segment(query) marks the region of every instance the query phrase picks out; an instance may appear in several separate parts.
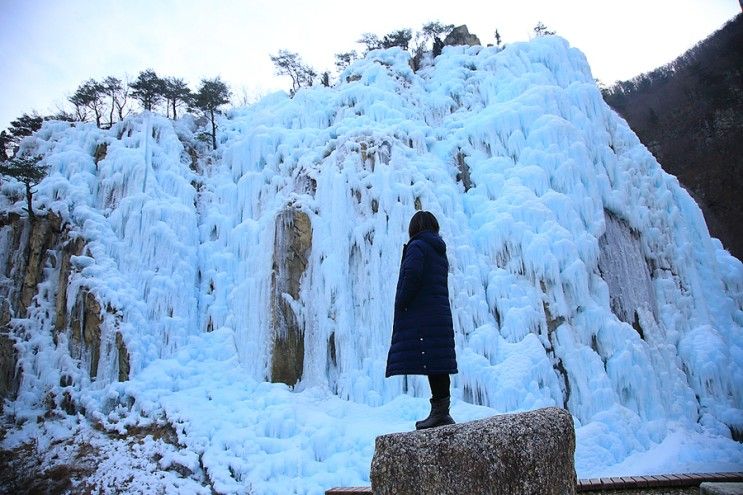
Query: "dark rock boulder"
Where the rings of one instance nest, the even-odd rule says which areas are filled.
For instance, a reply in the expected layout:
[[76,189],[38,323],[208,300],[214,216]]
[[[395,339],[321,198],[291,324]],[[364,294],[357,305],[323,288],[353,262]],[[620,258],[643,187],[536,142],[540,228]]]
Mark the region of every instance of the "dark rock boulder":
[[476,35],[469,33],[468,29],[466,25],[462,25],[455,28],[448,34],[444,40],[444,45],[481,45],[479,38]]
[[538,495],[554,495],[574,494],[576,490],[576,476],[574,468],[575,437],[572,416],[566,410],[552,407],[523,413],[501,415],[471,422],[418,431],[377,436],[371,471],[372,492],[376,495],[471,494]]

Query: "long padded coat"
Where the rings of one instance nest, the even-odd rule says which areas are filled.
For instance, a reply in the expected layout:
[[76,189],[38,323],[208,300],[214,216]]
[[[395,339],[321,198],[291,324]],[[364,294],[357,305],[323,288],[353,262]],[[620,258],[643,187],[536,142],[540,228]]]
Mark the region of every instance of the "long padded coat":
[[395,300],[394,321],[391,345],[388,355],[386,376],[405,374],[429,375],[434,374],[453,374],[458,372],[455,352],[452,316],[449,302],[447,278],[448,274],[448,263],[446,255],[446,245],[440,236],[430,231],[423,231],[415,236],[404,246]]

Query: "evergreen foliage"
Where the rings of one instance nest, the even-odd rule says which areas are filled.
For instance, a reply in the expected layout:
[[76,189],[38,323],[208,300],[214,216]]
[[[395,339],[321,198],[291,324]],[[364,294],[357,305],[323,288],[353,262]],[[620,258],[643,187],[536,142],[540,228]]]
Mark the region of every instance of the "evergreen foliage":
[[227,85],[218,77],[210,80],[204,79],[201,81],[201,85],[194,97],[195,106],[201,110],[205,115],[209,117],[212,127],[211,133],[213,150],[217,148],[216,137],[216,125],[215,114],[218,113],[218,108],[222,105],[228,103],[231,93]]
[[311,67],[303,63],[303,62],[298,54],[284,49],[280,49],[277,55],[270,55],[271,60],[276,68],[276,75],[288,75],[292,81],[292,88],[290,92],[292,96],[302,87],[306,87],[311,86],[317,74]]
[[711,233],[736,257],[743,258],[743,211],[740,207],[740,192],[743,188],[743,66],[743,14],[739,14],[720,29],[669,63],[625,81],[619,81],[602,91],[605,101],[626,119],[640,140],[645,143],[667,172],[677,177],[699,202]]
[[328,71],[324,71],[321,75],[320,81],[323,86],[328,87],[330,86],[330,72]]
[[412,32],[410,28],[405,28],[391,32],[384,36],[381,42],[382,48],[400,47],[404,50],[408,50],[409,44],[412,38]]
[[22,116],[11,122],[11,126],[8,128],[9,142],[15,151],[23,138],[31,135],[41,128],[44,118],[34,113],[31,115],[24,113]]
[[9,157],[7,153],[7,148],[11,143],[11,138],[6,131],[2,130],[4,131],[0,131],[0,161],[6,161]]
[[362,34],[357,43],[365,45],[367,54],[371,50],[379,49],[383,47],[382,40],[375,34],[366,32]]
[[139,73],[136,80],[129,85],[132,90],[131,94],[135,99],[139,100],[144,110],[150,111],[163,99],[165,91],[165,81],[159,77],[153,69],[148,69]]
[[354,50],[348,52],[336,53],[335,56],[336,60],[335,64],[337,69],[339,73],[349,66],[352,62],[358,58],[358,53]]
[[426,41],[434,41],[435,39],[444,37],[450,33],[455,27],[453,24],[442,25],[439,21],[425,23],[421,30],[421,34]]
[[166,113],[169,114],[172,108],[172,117],[175,121],[177,117],[177,107],[181,104],[189,106],[193,98],[193,94],[183,79],[174,77],[169,77],[164,80],[164,90],[163,95],[166,100]]
[[555,31],[548,29],[540,20],[534,28],[533,28],[535,35],[539,37],[540,36],[555,35],[556,33]]
[[95,119],[96,124],[100,129],[104,102],[103,98],[106,94],[104,85],[92,79],[89,79],[79,87],[69,100],[75,107],[79,120],[86,120],[88,110],[92,111]]
[[47,175],[47,169],[44,163],[39,156],[30,156],[28,157],[15,157],[0,163],[0,175],[10,177],[22,182],[25,186],[26,191],[27,209],[31,221],[35,218],[32,201],[33,192],[32,188],[42,180]]

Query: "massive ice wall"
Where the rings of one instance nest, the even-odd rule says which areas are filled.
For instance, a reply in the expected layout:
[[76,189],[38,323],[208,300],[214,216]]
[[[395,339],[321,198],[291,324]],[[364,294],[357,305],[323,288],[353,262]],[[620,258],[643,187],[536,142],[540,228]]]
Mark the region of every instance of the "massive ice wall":
[[[13,184],[3,183],[4,217],[2,228],[3,286],[5,327],[15,344],[16,376],[20,375],[19,403],[33,407],[51,398],[74,397],[80,400],[80,391],[105,388],[109,383],[129,378],[155,359],[169,356],[198,330],[197,254],[198,248],[195,178],[188,155],[169,120],[148,113],[122,121],[105,132],[90,124],[48,123],[35,136],[24,141],[20,152],[42,155],[49,168],[49,176],[36,188],[35,208],[46,213],[33,225],[12,210],[20,190]],[[35,290],[24,296],[29,277]]]
[[674,178],[665,174],[623,121],[605,105],[582,55],[555,38],[497,49],[450,47],[433,65],[413,74],[402,51],[374,52],[342,74],[338,87],[305,90],[292,99],[276,95],[251,108],[234,110],[222,129],[222,160],[206,180],[210,201],[203,206],[211,217],[202,227],[219,235],[203,247],[229,253],[229,261],[217,268],[212,297],[222,301],[208,320],[236,329],[243,358],[258,379],[271,379],[276,360],[292,357],[271,354],[282,334],[272,315],[247,302],[260,300],[265,309],[276,283],[276,250],[286,238],[276,223],[297,215],[311,223],[311,245],[296,290],[283,292],[282,308],[296,321],[303,347],[302,384],[326,384],[342,397],[375,405],[404,392],[424,394],[427,389],[415,377],[383,380],[398,259],[408,220],[416,209],[429,209],[440,219],[451,262],[450,287],[461,367],[454,383],[464,399],[505,411],[554,404],[567,406],[581,422],[616,403],[645,419],[681,417],[695,421],[714,409],[737,425],[741,403],[741,329],[740,266],[708,235],[698,208]]
[[[304,89],[291,98],[277,93],[250,107],[231,110],[219,124],[219,150],[192,163],[197,142],[191,121],[175,124],[150,114],[133,117],[104,132],[91,126],[48,123],[29,145],[45,155],[52,172],[39,189],[40,206],[58,214],[81,244],[69,258],[73,271],[63,286],[39,292],[30,327],[16,314],[16,327],[41,335],[55,325],[48,313],[59,290],[66,293],[68,313],[82,288],[93,296],[101,319],[111,322],[100,338],[126,349],[98,357],[94,382],[89,359],[46,337],[38,345],[58,357],[43,364],[40,355],[20,350],[25,370],[57,390],[60,364],[78,371],[70,388],[77,393],[135,376],[154,361],[174,355],[193,335],[229,328],[246,378],[286,382],[297,389],[324,386],[342,398],[376,407],[403,393],[425,396],[428,386],[418,377],[383,378],[391,327],[394,288],[408,221],[416,209],[430,210],[439,218],[451,268],[449,280],[460,372],[454,379],[455,397],[504,412],[553,405],[568,407],[580,425],[612,410],[650,425],[659,419],[743,428],[743,268],[708,234],[699,208],[673,177],[667,175],[622,120],[604,104],[583,55],[556,36],[504,48],[448,47],[434,62],[413,73],[406,53],[397,49],[372,52],[342,73],[335,87]],[[18,209],[12,185],[5,184],[4,210]],[[39,383],[24,378],[20,391],[38,392]],[[111,363],[124,360],[127,373]]]

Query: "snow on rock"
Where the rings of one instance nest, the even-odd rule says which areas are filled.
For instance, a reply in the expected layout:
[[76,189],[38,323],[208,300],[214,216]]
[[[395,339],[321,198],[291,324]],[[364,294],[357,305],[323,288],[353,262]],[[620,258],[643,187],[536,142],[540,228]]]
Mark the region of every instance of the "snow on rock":
[[[218,151],[209,155],[195,138],[196,126],[188,117],[176,123],[149,113],[131,117],[105,131],[88,124],[47,123],[28,144],[43,153],[52,170],[36,194],[41,207],[57,212],[85,242],[87,252],[74,258],[67,293],[86,288],[108,311],[129,355],[129,379],[119,383],[111,344],[95,378],[78,371],[72,393],[90,417],[114,431],[164,420],[174,425],[180,445],[200,459],[194,468],[218,493],[320,493],[331,485],[367,485],[375,435],[405,430],[425,414],[428,385],[422,377],[384,378],[398,263],[410,216],[421,207],[436,214],[449,249],[450,287],[460,373],[453,378],[453,416],[459,421],[550,406],[567,407],[576,422],[578,476],[646,474],[661,471],[742,469],[743,447],[730,436],[743,430],[743,266],[709,236],[700,210],[674,177],[667,175],[626,124],[603,101],[583,54],[553,35],[501,48],[448,46],[434,64],[414,73],[406,53],[398,49],[373,51],[344,71],[335,87],[301,89],[293,98],[275,93],[249,107],[233,109],[219,122]],[[46,337],[27,355],[19,396],[8,408],[16,417],[33,416],[48,391],[59,391],[59,366],[81,366],[62,345]],[[49,333],[53,322],[43,314],[55,299],[39,297],[30,332]],[[3,183],[2,209],[19,211],[22,206],[16,185]],[[202,158],[193,169],[189,150],[201,149]]]

